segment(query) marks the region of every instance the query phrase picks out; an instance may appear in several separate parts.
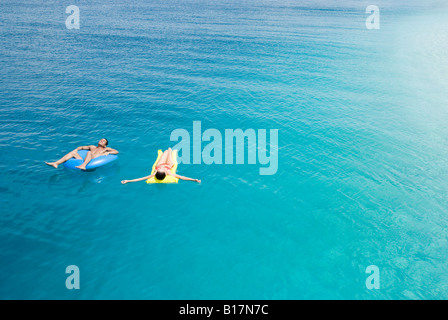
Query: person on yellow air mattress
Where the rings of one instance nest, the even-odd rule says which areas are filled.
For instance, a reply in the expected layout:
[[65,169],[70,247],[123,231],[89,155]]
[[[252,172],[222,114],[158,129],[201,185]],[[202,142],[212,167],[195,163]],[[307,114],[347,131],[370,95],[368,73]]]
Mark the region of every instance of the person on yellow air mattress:
[[131,180],[122,180],[121,183],[126,184],[130,182],[135,182],[145,180],[149,183],[153,183],[151,181],[154,176],[156,182],[162,182],[167,176],[171,176],[175,178],[175,183],[178,179],[190,181],[194,181],[200,183],[201,180],[189,178],[187,177],[181,176],[175,173],[175,170],[172,171],[173,167],[177,167],[177,160],[175,164],[173,161],[173,152],[171,148],[168,148],[168,150],[164,151],[160,159],[156,163],[153,168],[153,173],[150,175],[144,177]]

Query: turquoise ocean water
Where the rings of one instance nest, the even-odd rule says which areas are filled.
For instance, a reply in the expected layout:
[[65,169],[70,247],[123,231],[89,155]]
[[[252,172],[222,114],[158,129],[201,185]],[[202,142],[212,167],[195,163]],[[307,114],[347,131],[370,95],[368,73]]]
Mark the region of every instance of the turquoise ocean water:
[[[442,1],[265,1],[153,1],[20,1],[2,0],[0,7],[0,181],[1,203],[0,228],[0,299],[448,299],[448,125],[448,5]],[[149,174],[158,149],[173,146],[169,134],[180,127],[192,132],[193,121],[201,121],[202,129],[279,129],[278,172],[271,176],[259,176],[259,165],[180,164],[178,173],[203,180],[201,184],[186,181],[175,185],[120,184],[120,180],[140,177]],[[55,171],[43,162],[56,159],[80,145],[94,144],[104,136],[120,153],[117,163],[91,172],[73,172],[62,167]],[[366,30],[366,6],[379,5],[381,30]],[[66,290],[66,266],[79,266],[81,290]],[[80,30],[67,30],[65,8],[76,4],[80,10]],[[380,269],[380,290],[368,290],[365,284],[369,264]]]

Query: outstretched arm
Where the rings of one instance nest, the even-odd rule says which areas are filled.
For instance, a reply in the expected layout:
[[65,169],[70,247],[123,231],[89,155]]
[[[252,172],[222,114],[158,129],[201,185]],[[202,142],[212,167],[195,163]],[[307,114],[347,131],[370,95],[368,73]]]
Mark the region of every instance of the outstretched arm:
[[192,179],[194,178],[185,177],[180,175],[174,174],[170,174],[173,176],[179,179],[189,181],[194,181],[199,183],[202,181],[198,179]]
[[115,155],[119,153],[118,151],[112,148],[107,147],[106,150],[107,153],[110,154]]
[[135,182],[145,180],[152,178],[155,174],[151,174],[151,175],[144,177],[131,180],[122,180],[121,183],[124,184],[132,182]]

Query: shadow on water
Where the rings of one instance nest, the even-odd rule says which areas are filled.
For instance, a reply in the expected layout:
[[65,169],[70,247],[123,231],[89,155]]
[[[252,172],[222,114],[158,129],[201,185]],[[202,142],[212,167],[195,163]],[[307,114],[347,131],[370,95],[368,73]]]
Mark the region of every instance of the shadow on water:
[[65,168],[49,177],[48,182],[48,187],[53,191],[58,191],[71,189],[77,193],[81,192],[82,193],[88,190],[98,184],[102,184],[107,182],[118,176],[120,171],[120,167],[118,164],[114,163],[96,169],[83,171]]

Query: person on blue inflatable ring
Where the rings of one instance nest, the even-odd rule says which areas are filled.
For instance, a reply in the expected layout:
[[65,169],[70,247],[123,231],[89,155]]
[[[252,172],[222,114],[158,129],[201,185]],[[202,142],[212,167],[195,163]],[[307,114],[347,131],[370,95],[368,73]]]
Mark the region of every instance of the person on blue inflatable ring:
[[60,159],[54,162],[45,162],[46,164],[55,168],[59,168],[57,166],[73,158],[82,160],[82,157],[78,154],[78,150],[89,150],[82,164],[75,167],[82,170],[86,170],[86,166],[91,160],[96,158],[100,156],[105,156],[111,154],[115,155],[119,153],[117,150],[107,147],[108,143],[107,139],[104,138],[99,141],[97,146],[92,145],[86,146],[82,146],[78,147],[64,156]]

